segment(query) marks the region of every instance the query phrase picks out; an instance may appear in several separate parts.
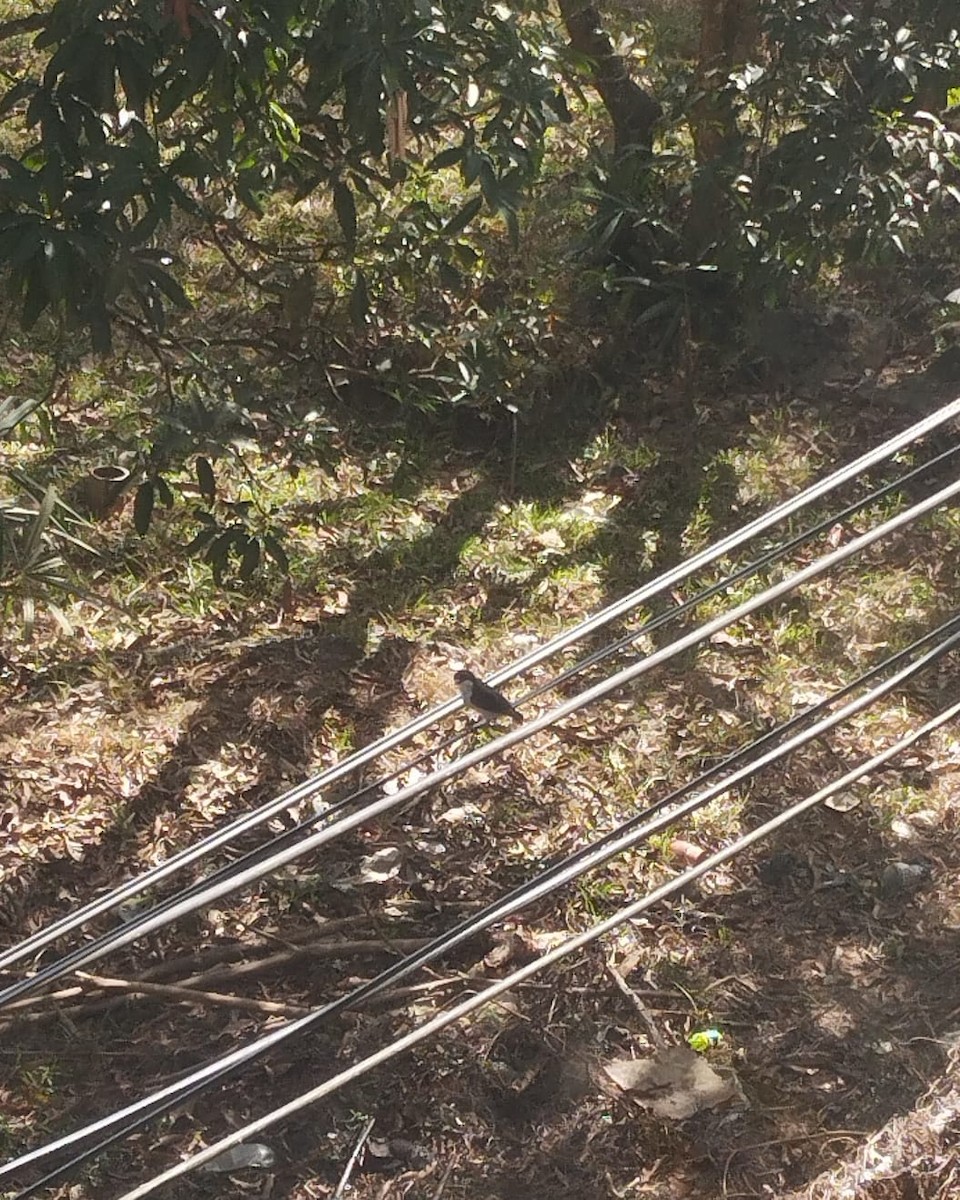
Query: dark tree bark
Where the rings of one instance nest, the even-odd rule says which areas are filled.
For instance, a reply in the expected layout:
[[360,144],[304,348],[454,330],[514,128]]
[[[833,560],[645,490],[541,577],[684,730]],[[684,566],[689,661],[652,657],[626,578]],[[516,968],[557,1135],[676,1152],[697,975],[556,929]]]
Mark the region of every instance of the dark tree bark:
[[614,133],[614,153],[617,158],[631,147],[651,148],[654,129],[662,111],[658,102],[631,78],[623,58],[615,53],[611,41],[601,28],[599,14],[592,5],[581,0],[559,0],[559,8],[573,49],[590,61],[591,78],[610,116]]
[[685,232],[689,255],[694,262],[710,245],[723,218],[721,190],[716,172],[728,154],[736,145],[739,133],[726,90],[728,76],[737,64],[746,60],[756,41],[758,28],[758,0],[701,0],[701,25],[696,77],[696,97],[688,113],[699,172],[694,189]]
[[699,95],[689,114],[698,162],[702,167],[721,154],[737,137],[735,121],[723,90],[731,70],[746,59],[756,40],[758,15],[756,0],[702,0],[700,38],[697,63],[696,84]]

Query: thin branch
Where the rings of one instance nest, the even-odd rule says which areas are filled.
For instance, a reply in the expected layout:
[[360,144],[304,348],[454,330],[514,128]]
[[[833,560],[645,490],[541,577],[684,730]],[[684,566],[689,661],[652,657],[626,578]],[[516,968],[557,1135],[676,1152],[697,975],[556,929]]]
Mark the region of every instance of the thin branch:
[[302,1017],[311,1011],[308,1007],[196,990],[192,988],[166,984],[145,983],[100,976],[78,971],[77,976],[101,989],[122,991],[131,996],[152,995],[197,1005],[210,1005],[291,1017]]
[[445,1188],[451,1174],[458,1162],[457,1156],[453,1156],[449,1161],[440,1179],[437,1187],[433,1194],[432,1200],[439,1200]]
[[[137,977],[142,980],[161,980],[177,976],[186,971],[197,974],[220,964],[250,959],[262,954],[270,947],[262,943],[254,942],[212,946],[202,950],[168,959],[140,973]],[[370,924],[369,919],[365,914],[325,920],[320,928],[305,929],[292,932],[282,944],[292,952],[316,939],[319,932],[327,938],[346,930]],[[259,933],[261,937],[274,935]],[[422,909],[428,909],[425,902]]]
[[208,229],[211,239],[222,256],[238,277],[261,293],[268,291],[262,280],[243,266],[228,247],[212,219],[208,218]]
[[46,28],[49,14],[39,13],[28,16],[16,18],[0,23],[0,42],[27,33],[38,32]]
[[[193,975],[168,986],[187,992],[187,999],[203,995],[197,990],[211,984],[248,978],[287,966],[303,958],[374,954],[380,955],[393,952],[401,955],[417,951],[429,943],[429,938],[398,938],[389,948],[376,940],[336,940],[320,941],[267,957]],[[0,1030],[21,1021],[35,1023],[63,1017],[89,1016],[107,1011],[132,999],[141,999],[151,994],[170,994],[154,991],[155,985],[141,979],[128,982],[132,991],[122,997],[92,998],[67,1008],[55,1007],[48,1002],[74,998],[84,994],[80,989],[68,988],[52,993],[31,997],[8,1006],[6,1012],[19,1014],[9,1021],[0,1022]],[[37,1012],[18,1012],[33,1007],[39,1008]]]
[[651,1041],[658,1050],[663,1050],[667,1048],[667,1044],[652,1015],[640,998],[630,987],[624,978],[611,962],[608,962],[605,967],[619,989],[634,1005],[649,1030]]
[[336,1189],[331,1200],[341,1200],[345,1192],[355,1165],[370,1135],[375,1123],[375,1118],[371,1117],[366,1122],[362,1129],[344,1169]]
[[399,938],[388,947],[378,940],[332,941],[320,941],[250,962],[239,963],[233,966],[198,974],[181,981],[180,986],[190,987],[207,985],[211,982],[256,976],[291,964],[305,958],[325,958],[371,954],[380,955],[393,952],[400,954],[413,953],[428,945],[431,939],[425,938]]

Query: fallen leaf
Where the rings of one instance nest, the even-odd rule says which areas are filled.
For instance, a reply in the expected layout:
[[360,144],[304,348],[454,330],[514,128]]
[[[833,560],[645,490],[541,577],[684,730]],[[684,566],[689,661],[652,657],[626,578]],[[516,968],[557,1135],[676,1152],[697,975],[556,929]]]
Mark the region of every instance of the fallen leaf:
[[542,552],[549,553],[559,553],[566,549],[566,544],[561,534],[555,529],[547,529],[537,533],[534,540],[541,548]]
[[401,868],[402,856],[399,848],[387,846],[377,850],[372,854],[364,857],[361,861],[359,875],[360,881],[366,883],[377,883],[384,882],[396,876]]
[[691,1048],[683,1046],[660,1049],[653,1057],[641,1060],[615,1059],[603,1064],[603,1070],[608,1077],[642,1106],[662,1119],[684,1120],[705,1109],[711,1109],[735,1100],[745,1102],[736,1075],[722,1076]]

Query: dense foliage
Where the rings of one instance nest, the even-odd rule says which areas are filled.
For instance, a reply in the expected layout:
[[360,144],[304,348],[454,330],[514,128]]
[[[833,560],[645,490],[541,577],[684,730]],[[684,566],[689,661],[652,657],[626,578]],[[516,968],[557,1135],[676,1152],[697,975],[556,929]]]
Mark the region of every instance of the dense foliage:
[[[541,165],[547,127],[569,117],[564,92],[595,81],[613,115],[617,154],[594,156],[597,215],[589,245],[639,273],[632,282],[669,294],[716,269],[734,283],[780,287],[788,276],[812,278],[826,261],[899,247],[952,184],[957,142],[934,113],[916,117],[917,102],[956,75],[957,36],[944,5],[846,7],[817,1],[703,4],[698,55],[679,62],[654,22],[620,10],[621,47],[641,54],[644,88],[629,80],[593,9],[567,0],[553,16],[548,6],[385,0],[289,0],[271,4],[170,0],[162,7],[94,0],[58,0],[44,13],[11,19],[0,30],[10,52],[0,182],[0,259],[25,327],[47,310],[89,329],[96,347],[107,349],[118,313],[161,328],[167,306],[189,303],[174,268],[177,212],[212,223],[259,211],[273,194],[329,196],[342,234],[341,258],[355,254],[360,230],[390,212],[372,271],[414,291],[413,270],[455,289],[477,256],[461,236],[484,207],[503,216],[514,240],[519,238],[518,210]],[[651,148],[623,146],[616,88],[603,86],[615,61],[627,86],[661,115],[659,143]],[[448,212],[406,182],[455,166],[471,195]],[[371,272],[357,265],[351,290],[351,315],[362,323],[371,302]]]
[[[947,3],[841,4],[826,0],[670,0],[638,7],[628,0],[599,8],[574,0],[515,5],[484,0],[196,0],[57,0],[44,8],[8,2],[0,33],[6,90],[0,102],[0,272],[8,297],[6,335],[18,324],[48,356],[48,381],[9,407],[2,437],[26,420],[51,447],[57,430],[36,404],[66,395],[84,347],[137,349],[153,362],[135,413],[119,425],[114,450],[123,458],[136,530],[145,534],[159,507],[174,507],[176,473],[188,466],[198,502],[184,543],[220,576],[232,568],[243,581],[269,562],[286,571],[282,525],[269,507],[220,489],[218,461],[226,456],[249,477],[241,445],[252,436],[291,471],[329,456],[332,405],[350,404],[371,425],[384,398],[415,410],[460,405],[499,422],[515,452],[519,421],[542,420],[543,397],[566,385],[570,366],[588,369],[594,348],[621,337],[651,353],[722,338],[729,363],[752,319],[848,261],[906,259],[958,202],[958,139],[941,112],[960,77],[957,20]],[[33,479],[13,475],[0,550],[4,596],[66,587],[60,548],[78,516],[46,496],[55,471]],[[312,365],[308,404],[281,374],[300,355]],[[212,250],[232,284],[195,263]],[[171,316],[194,306],[206,314],[202,329]]]
[[[816,281],[825,266],[905,256],[945,201],[951,211],[958,200],[958,136],[943,123],[948,81],[960,81],[957,28],[933,20],[929,6],[882,8],[789,0],[759,6],[756,24],[720,46],[706,73],[691,61],[682,82],[664,88],[663,148],[627,173],[606,165],[597,176],[597,215],[592,237],[613,251],[615,286],[635,293],[640,312],[670,334],[680,329],[680,313],[736,312],[783,303],[793,284]],[[922,99],[938,101],[931,112],[919,105]]]
[[[89,329],[97,348],[110,347],[111,315],[131,296],[147,322],[160,327],[166,305],[188,302],[172,270],[169,227],[178,212],[211,217],[235,216],[243,206],[258,213],[266,196],[285,187],[302,196],[321,186],[331,194],[348,254],[357,239],[357,194],[371,201],[404,179],[408,143],[428,157],[441,137],[445,145],[438,165],[457,163],[483,197],[445,222],[448,238],[465,226],[483,201],[514,219],[518,195],[536,167],[545,124],[564,109],[542,46],[530,41],[526,23],[504,6],[462,2],[440,4],[305,0],[257,4],[180,0],[160,6],[92,0],[58,0],[46,14],[10,21],[0,32],[7,39],[35,30],[1,105],[8,151],[0,161],[0,257],[27,328],[48,308]],[[354,307],[363,308],[363,280],[358,280]]]

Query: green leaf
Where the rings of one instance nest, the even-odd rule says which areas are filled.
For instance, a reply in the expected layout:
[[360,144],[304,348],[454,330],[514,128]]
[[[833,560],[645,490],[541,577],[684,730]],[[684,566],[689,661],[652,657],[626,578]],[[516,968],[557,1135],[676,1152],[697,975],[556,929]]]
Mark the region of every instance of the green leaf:
[[29,399],[18,402],[14,396],[9,396],[0,401],[0,436],[5,435],[11,431],[43,402],[42,398]]
[[438,266],[438,273],[441,285],[445,289],[449,291],[455,291],[459,290],[463,283],[463,278],[460,272],[448,262],[441,261]]
[[442,236],[449,238],[461,232],[479,212],[483,204],[483,197],[475,196],[464,205],[444,226],[441,232]]
[[514,248],[519,247],[520,239],[520,233],[519,224],[516,211],[513,207],[507,207],[502,210],[510,238]]
[[112,349],[112,331],[109,316],[105,307],[100,303],[92,302],[86,312],[87,325],[90,331],[92,348],[97,354],[108,355]]
[[450,147],[438,153],[431,161],[428,166],[428,170],[437,170],[454,165],[462,160],[465,152],[464,148],[461,144],[460,146]]
[[546,98],[545,103],[551,112],[553,112],[559,121],[566,124],[571,122],[573,118],[567,103],[565,94],[561,88],[558,88],[555,94]]
[[464,147],[464,152],[462,164],[462,173],[464,181],[468,186],[476,180],[478,173],[481,160],[480,154],[471,146],[469,147]]
[[166,481],[162,476],[158,475],[154,477],[154,482],[158,497],[161,503],[168,509],[173,507],[174,501],[174,497],[172,491]]
[[246,581],[252,577],[259,566],[261,555],[261,545],[259,539],[250,536],[243,550],[238,575],[241,580]]
[[349,309],[351,319],[356,326],[361,327],[365,325],[369,311],[369,295],[365,275],[359,269],[356,273],[356,280],[350,296]]
[[478,168],[478,176],[483,196],[491,208],[497,208],[502,200],[501,190],[495,173],[488,159],[482,158]]
[[247,536],[236,529],[228,529],[216,537],[209,546],[204,556],[206,561],[211,565],[215,581],[219,583],[222,579],[224,571],[228,563],[230,550],[239,538]]
[[72,636],[74,631],[71,623],[60,606],[47,599],[46,604],[47,609],[58,625],[63,633],[67,636]]
[[43,275],[41,263],[36,260],[31,265],[27,281],[27,286],[21,316],[21,323],[26,330],[31,329],[49,303],[49,295]]
[[141,262],[137,265],[139,272],[147,277],[152,285],[154,286],[178,307],[188,310],[192,305],[184,290],[178,281],[166,271],[152,263]]
[[131,37],[118,37],[115,44],[117,69],[126,100],[126,107],[142,117],[153,81],[146,48]]
[[141,537],[145,536],[150,526],[155,500],[155,490],[153,481],[147,480],[138,487],[134,503],[134,523],[136,531]]
[[338,182],[334,185],[333,194],[334,208],[349,249],[352,254],[355,246],[357,233],[357,218],[355,202],[352,192],[348,186],[342,182]]
[[236,180],[236,196],[242,203],[259,217],[264,216],[264,208],[251,186],[250,181],[253,173],[247,172]]
[[186,546],[183,551],[187,555],[191,555],[197,553],[209,545],[217,535],[217,529],[208,527],[200,530]]
[[198,457],[196,461],[196,471],[199,489],[202,496],[210,502],[214,502],[216,495],[216,480],[211,464],[206,457]]
[[31,525],[24,544],[23,557],[25,563],[30,564],[34,559],[40,547],[43,535],[48,525],[58,498],[55,490],[51,485],[46,490],[35,518]]
[[267,554],[277,565],[284,574],[289,574],[289,560],[278,538],[273,533],[269,533],[263,536],[263,543],[264,549]]
[[34,598],[29,595],[25,595],[22,600],[22,614],[24,630],[24,636],[27,641],[31,638],[35,626],[36,614],[36,608]]

